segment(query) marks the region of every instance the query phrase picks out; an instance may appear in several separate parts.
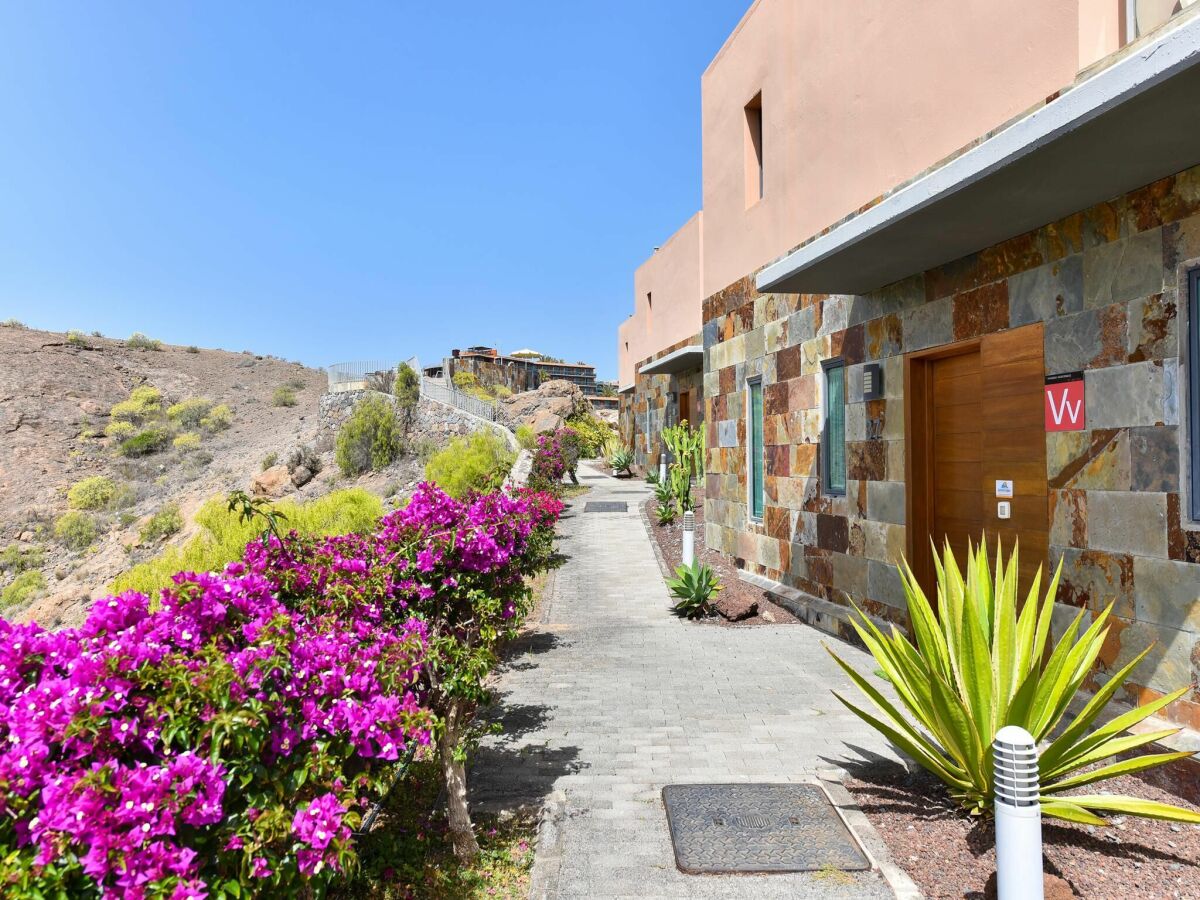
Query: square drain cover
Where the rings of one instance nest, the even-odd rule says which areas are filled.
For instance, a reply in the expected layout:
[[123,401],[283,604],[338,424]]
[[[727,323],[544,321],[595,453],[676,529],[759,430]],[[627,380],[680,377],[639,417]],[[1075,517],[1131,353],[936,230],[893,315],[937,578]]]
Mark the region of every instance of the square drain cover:
[[622,501],[590,501],[585,503],[584,512],[627,512],[627,503]]
[[690,874],[795,872],[828,869],[855,871],[870,869],[870,864],[823,790],[814,784],[694,784],[664,786],[663,797],[678,869]]

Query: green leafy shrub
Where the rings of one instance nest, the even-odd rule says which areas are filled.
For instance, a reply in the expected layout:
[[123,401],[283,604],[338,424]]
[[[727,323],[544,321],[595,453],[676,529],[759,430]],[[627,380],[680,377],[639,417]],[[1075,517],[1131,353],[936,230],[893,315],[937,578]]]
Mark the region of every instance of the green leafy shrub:
[[162,351],[162,342],[148,337],[144,334],[140,332],[134,332],[126,342],[126,346],[130,349],[149,351]]
[[0,592],[0,608],[7,608],[25,603],[39,595],[44,591],[46,584],[44,576],[38,571],[26,571],[16,576],[13,581]]
[[154,542],[178,533],[183,527],[183,519],[178,506],[174,504],[168,504],[154,513],[140,531],[140,537],[143,542]]
[[116,493],[116,485],[111,479],[104,476],[97,475],[82,480],[73,485],[68,491],[67,496],[69,506],[75,509],[88,510],[94,510],[103,508],[111,502]]
[[197,428],[213,407],[213,402],[206,398],[196,397],[186,399],[169,407],[167,411],[167,416],[172,423],[179,427],[190,430]]
[[198,433],[192,432],[185,432],[176,436],[172,442],[175,449],[183,453],[189,453],[198,449],[201,445],[201,437]]
[[507,386],[502,384],[498,384],[491,387],[491,394],[495,399],[502,400],[513,396],[513,391]]
[[673,523],[677,516],[677,510],[676,505],[672,502],[664,502],[660,501],[657,505],[656,510],[657,521],[659,525],[667,525]]
[[452,384],[459,390],[478,399],[489,402],[494,400],[492,393],[483,385],[479,381],[475,374],[467,371],[455,372],[452,378]]
[[55,536],[66,546],[71,550],[78,551],[84,550],[94,542],[99,533],[99,527],[94,517],[82,511],[73,510],[66,513],[55,522],[54,529]]
[[24,547],[18,544],[11,544],[0,552],[0,570],[18,573],[39,567],[44,563],[45,551],[41,546],[35,545]]
[[[178,571],[210,572],[222,570],[226,564],[241,557],[246,544],[261,535],[261,525],[251,521],[243,522],[228,506],[224,497],[215,497],[205,503],[194,517],[199,532],[178,546],[168,546],[156,557],[134,567],[116,578],[110,588],[114,594],[133,589],[150,595],[171,584],[171,576]],[[336,491],[303,504],[290,500],[282,501],[270,507],[286,516],[283,527],[287,530],[295,530],[302,536],[338,535],[368,531],[383,513],[382,502],[362,488]]]
[[162,450],[167,444],[169,436],[165,430],[155,427],[149,427],[122,441],[120,445],[120,452],[124,455],[130,457],[139,457],[149,455]]
[[278,453],[273,451],[265,455],[259,466],[263,472],[269,469],[276,465],[278,461]]
[[675,571],[675,577],[668,580],[668,586],[673,596],[678,598],[673,610],[689,619],[693,619],[711,615],[713,611],[711,603],[712,598],[721,588],[715,573],[709,566],[703,564],[697,559],[689,566],[679,565]]
[[148,385],[143,385],[134,389],[127,400],[115,404],[110,411],[110,415],[113,420],[130,422],[136,425],[160,417],[162,413],[162,394],[158,389]]
[[488,492],[500,487],[512,466],[515,456],[497,433],[487,428],[473,433],[468,437],[455,437],[446,448],[432,456],[425,467],[425,478],[455,498],[462,498],[473,492]]
[[1200,814],[1169,805],[1123,796],[1096,794],[1063,796],[1063,792],[1121,775],[1131,774],[1192,755],[1188,752],[1146,754],[1101,766],[1095,765],[1174,734],[1177,729],[1128,735],[1123,733],[1190,691],[1190,685],[1133,709],[1092,730],[1094,722],[1153,645],[1122,666],[1062,729],[1070,704],[1088,678],[1107,637],[1111,604],[1084,630],[1082,609],[1050,650],[1053,610],[1062,562],[1039,605],[1040,568],[1018,613],[1017,597],[1018,557],[1015,549],[1007,564],[997,543],[995,574],[990,571],[986,547],[969,547],[964,573],[948,545],[937,565],[937,604],[931,605],[907,564],[900,569],[914,638],[896,629],[885,635],[856,605],[852,625],[889,680],[908,716],[854,668],[829,651],[884,718],[835,697],[946,784],[952,797],[974,816],[991,812],[993,800],[992,743],[1001,726],[1014,725],[1026,729],[1040,745],[1049,740],[1039,757],[1042,814],[1094,826],[1106,824],[1100,813],[1121,813],[1200,824]]
[[218,404],[211,409],[206,416],[201,419],[200,424],[203,428],[211,432],[221,431],[229,428],[232,423],[233,417],[232,409],[226,404]]
[[525,424],[517,425],[515,433],[519,446],[523,449],[532,450],[536,449],[537,445],[537,437],[531,426]]
[[15,318],[8,318],[0,323],[0,327],[9,328],[19,330],[27,330],[28,326],[21,321]]
[[272,398],[272,405],[278,407],[293,407],[297,405],[298,401],[294,390],[287,386],[280,386],[274,392]]
[[418,404],[420,393],[420,379],[417,373],[407,363],[402,362],[397,367],[393,390],[398,406],[409,417]]
[[568,418],[565,424],[578,434],[579,454],[581,458],[592,459],[599,457],[603,452],[605,447],[615,434],[615,430],[607,423],[588,413],[574,415]]
[[384,468],[398,458],[403,449],[402,428],[392,402],[384,397],[371,395],[365,397],[357,403],[337,436],[335,457],[339,468],[344,475],[352,476]]
[[136,428],[131,422],[125,421],[113,421],[108,424],[104,431],[105,435],[117,441],[121,441],[131,436],[136,432]]
[[194,345],[190,345],[185,348],[185,352],[192,354],[197,354],[200,352],[198,347]]
[[83,349],[89,349],[90,345],[82,331],[72,330],[67,333],[66,344]]

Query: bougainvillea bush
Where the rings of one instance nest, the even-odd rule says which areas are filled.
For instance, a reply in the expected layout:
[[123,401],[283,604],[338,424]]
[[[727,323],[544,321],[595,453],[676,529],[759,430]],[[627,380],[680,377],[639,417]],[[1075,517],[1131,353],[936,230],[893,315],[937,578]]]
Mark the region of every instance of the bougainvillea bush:
[[529,486],[539,491],[557,494],[562,491],[562,478],[569,474],[574,482],[581,448],[579,433],[569,427],[561,427],[551,434],[543,434],[538,437],[529,479]]
[[[365,537],[353,535],[317,542],[297,539],[250,549],[263,554],[253,565],[270,575],[283,593],[324,598],[324,602],[349,607],[380,600],[393,618],[416,614],[427,627],[428,643],[425,672],[429,706],[438,716],[438,742],[449,801],[450,823],[457,852],[466,859],[477,852],[465,801],[465,756],[479,734],[472,726],[475,711],[489,700],[484,681],[496,663],[500,645],[514,634],[529,609],[531,597],[526,578],[549,566],[554,523],[564,507],[554,496],[538,491],[480,494],[458,501],[429,483],[420,485],[406,506],[383,518],[375,534]],[[336,579],[336,558],[355,559],[356,569],[353,579]]]
[[53,632],[0,620],[0,892],[7,896],[201,897],[317,894],[356,862],[352,837],[367,806],[390,786],[402,756],[445,735],[446,698],[461,692],[478,699],[500,635],[511,632],[529,598],[522,577],[545,563],[557,502],[541,495],[488,495],[459,503],[424,485],[408,507],[382,520],[372,534],[316,539],[289,536],[256,541],[220,575],[181,573],[156,603],[133,591],[96,602],[82,628]]
[[239,883],[261,893],[293,893],[302,882],[321,883],[353,861],[349,832],[406,747],[429,742],[431,718],[414,689],[425,660],[426,628],[419,619],[384,625],[381,606],[364,604],[335,612],[278,598],[267,579],[236,562],[222,575],[181,574],[153,612],[148,597],[133,591],[97,602],[83,627],[48,633],[35,625],[0,624],[0,759],[2,878],[6,895],[165,897],[217,896]]

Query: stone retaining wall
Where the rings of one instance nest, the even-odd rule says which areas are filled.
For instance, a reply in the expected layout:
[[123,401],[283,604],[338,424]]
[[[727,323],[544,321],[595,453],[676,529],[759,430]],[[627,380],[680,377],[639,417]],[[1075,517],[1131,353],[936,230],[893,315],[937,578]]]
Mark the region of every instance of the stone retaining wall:
[[[430,440],[440,448],[446,446],[453,437],[468,435],[484,428],[493,430],[502,436],[514,451],[519,449],[515,436],[505,426],[480,418],[457,408],[421,396],[416,407],[414,419],[406,437],[411,446]],[[365,396],[372,395],[385,398],[394,403],[395,399],[391,395],[365,390],[352,390],[324,394],[319,401],[319,435],[332,438],[348,417],[356,403]]]

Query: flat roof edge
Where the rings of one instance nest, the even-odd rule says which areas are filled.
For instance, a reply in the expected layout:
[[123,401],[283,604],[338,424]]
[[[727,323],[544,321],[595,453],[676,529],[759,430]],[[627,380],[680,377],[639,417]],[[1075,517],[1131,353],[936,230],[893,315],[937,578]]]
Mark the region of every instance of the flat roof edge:
[[851,217],[764,267],[755,278],[757,290],[768,293],[789,279],[930,206],[988,177],[1200,62],[1200,17],[1189,17],[1142,48],[1065,91],[1061,96],[1014,122],[968,150],[906,184],[867,209]]

